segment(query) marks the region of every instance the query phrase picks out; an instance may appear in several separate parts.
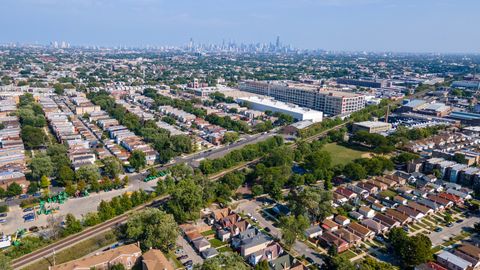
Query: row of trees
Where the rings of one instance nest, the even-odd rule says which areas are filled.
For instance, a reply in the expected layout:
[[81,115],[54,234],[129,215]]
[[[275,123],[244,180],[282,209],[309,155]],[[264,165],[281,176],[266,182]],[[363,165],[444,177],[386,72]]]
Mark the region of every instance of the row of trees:
[[32,94],[27,93],[19,97],[20,98],[18,110],[17,109],[16,113],[19,118],[21,125],[21,133],[22,139],[27,149],[36,149],[44,145],[46,141],[47,137],[43,130],[46,125],[46,120],[42,108],[35,100]]
[[229,116],[223,116],[223,117],[213,113],[205,116],[205,120],[212,124],[217,125],[229,130],[234,130],[232,131],[247,133],[250,129],[248,125],[245,121],[231,119]]
[[202,173],[206,174],[210,174],[218,172],[222,170],[230,168],[242,162],[247,161],[251,161],[255,159],[263,156],[268,153],[273,149],[283,145],[283,138],[279,136],[276,136],[255,144],[251,144],[237,150],[233,150],[222,158],[214,159],[206,159],[201,161],[199,167]]
[[89,93],[88,98],[94,103],[98,105],[121,123],[134,132],[139,136],[143,137],[147,143],[151,143],[153,147],[159,154],[159,158],[160,162],[168,162],[171,158],[180,154],[181,153],[189,153],[193,151],[193,145],[190,137],[183,135],[170,135],[169,131],[158,127],[154,120],[142,121],[137,115],[127,112],[123,106],[116,104],[113,98],[105,91],[95,92]]

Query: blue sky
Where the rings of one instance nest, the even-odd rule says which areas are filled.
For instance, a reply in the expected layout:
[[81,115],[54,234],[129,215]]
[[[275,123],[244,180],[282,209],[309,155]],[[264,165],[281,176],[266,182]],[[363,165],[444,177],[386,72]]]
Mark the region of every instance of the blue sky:
[[271,42],[279,35],[282,41],[300,48],[317,48],[331,50],[426,52],[480,52],[480,1],[476,0],[235,0],[32,0],[0,0],[1,23],[0,43],[12,42],[31,43],[48,43],[53,40],[64,40],[77,45],[184,45],[192,37],[195,41],[220,43],[223,39],[241,42]]

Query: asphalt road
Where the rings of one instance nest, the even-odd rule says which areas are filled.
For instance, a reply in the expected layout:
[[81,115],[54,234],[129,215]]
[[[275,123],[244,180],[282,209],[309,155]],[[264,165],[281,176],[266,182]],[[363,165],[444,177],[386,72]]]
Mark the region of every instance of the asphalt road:
[[428,235],[431,241],[432,241],[432,245],[435,246],[441,244],[446,241],[448,241],[450,237],[453,237],[458,235],[466,228],[473,228],[474,224],[478,222],[480,222],[480,217],[476,216],[472,216],[469,218],[465,218],[463,222],[461,223],[456,223],[454,222],[452,227],[443,227],[443,230],[440,232],[432,232]]

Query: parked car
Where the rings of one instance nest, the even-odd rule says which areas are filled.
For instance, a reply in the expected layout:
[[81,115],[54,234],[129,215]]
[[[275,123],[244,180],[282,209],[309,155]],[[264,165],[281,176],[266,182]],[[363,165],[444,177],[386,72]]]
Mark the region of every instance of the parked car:
[[180,260],[183,260],[188,258],[188,256],[187,255],[183,255],[177,258]]
[[3,224],[7,222],[7,220],[5,219],[0,219],[0,224]]
[[436,232],[441,232],[443,229],[441,227],[437,227],[433,230]]
[[7,213],[0,213],[0,217],[6,217],[7,215]]
[[457,223],[461,223],[465,220],[462,219],[460,219],[455,222]]
[[29,208],[26,208],[22,211],[25,212],[30,212],[34,210],[32,207],[27,207]]
[[34,216],[31,216],[24,218],[24,222],[30,222],[34,221]]
[[184,263],[183,264],[184,266],[188,266],[191,265],[189,266],[193,265],[193,261],[191,260],[189,260]]
[[448,227],[452,227],[453,226],[453,222],[452,224],[451,222],[446,225]]
[[23,194],[18,197],[21,199],[25,199],[29,198],[29,195],[27,194]]
[[313,259],[309,257],[306,258],[306,259],[308,263],[313,264],[315,263]]
[[32,217],[34,217],[34,213],[30,213],[23,215],[23,218]]
[[29,228],[29,231],[32,232],[38,232],[39,230],[40,229],[36,226],[33,226]]
[[266,227],[264,228],[266,232],[271,232],[271,229],[268,227]]

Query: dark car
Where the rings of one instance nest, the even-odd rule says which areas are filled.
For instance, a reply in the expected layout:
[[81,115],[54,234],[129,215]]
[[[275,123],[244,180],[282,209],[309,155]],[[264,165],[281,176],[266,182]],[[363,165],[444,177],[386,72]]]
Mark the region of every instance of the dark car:
[[0,217],[6,217],[7,215],[7,213],[0,213]]
[[193,261],[192,260],[188,260],[188,261],[182,264],[185,266],[193,265]]
[[188,256],[187,255],[183,255],[177,258],[180,260],[183,260],[188,258]]
[[36,226],[33,226],[29,228],[29,231],[32,232],[38,232],[39,230],[40,229]]
[[460,219],[455,222],[457,223],[461,223],[465,220],[462,219]]
[[440,227],[438,227],[433,230],[436,232],[441,232],[443,229]]
[[452,224],[451,222],[446,225],[448,227],[452,227],[453,226],[453,222]]
[[315,263],[313,259],[309,257],[307,257],[306,260],[308,262],[311,264],[314,264]]
[[267,232],[271,232],[271,229],[269,227],[265,227],[265,231]]
[[25,199],[29,198],[29,195],[25,194],[23,194],[18,197],[21,199]]
[[30,213],[23,216],[24,219],[30,218],[34,218],[34,213]]
[[34,210],[32,207],[27,207],[29,208],[26,208],[22,211],[25,212],[30,212]]

